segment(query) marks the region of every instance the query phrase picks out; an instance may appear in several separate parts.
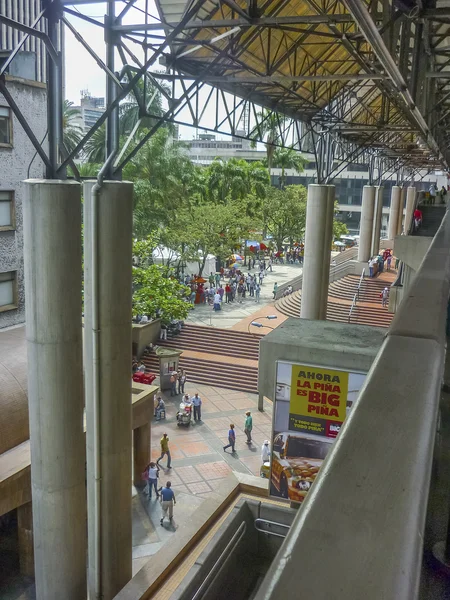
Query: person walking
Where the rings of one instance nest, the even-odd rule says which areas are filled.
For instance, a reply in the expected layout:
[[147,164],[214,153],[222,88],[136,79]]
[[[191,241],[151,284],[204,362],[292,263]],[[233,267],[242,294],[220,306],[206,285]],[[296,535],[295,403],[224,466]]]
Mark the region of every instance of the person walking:
[[178,375],[176,371],[173,371],[171,374],[170,378],[171,390],[171,396],[176,396],[177,394],[177,385]]
[[386,259],[387,265],[387,271],[390,271],[391,268],[392,256],[390,253],[387,257],[387,261]]
[[161,324],[160,335],[160,340],[167,340],[167,325],[163,324]]
[[226,303],[230,303],[232,301],[231,296],[231,287],[228,282],[225,287],[225,301]]
[[270,461],[270,447],[269,440],[265,440],[262,446],[261,451],[261,460],[263,464],[266,462]]
[[215,312],[222,310],[221,309],[221,297],[219,293],[217,293],[214,295],[213,308]]
[[155,408],[155,416],[156,420],[161,420],[161,415],[164,410],[165,413],[165,404],[161,396],[157,396],[157,404]]
[[272,260],[273,259],[269,258],[268,263],[268,271],[269,269],[271,273],[272,271]]
[[260,297],[261,287],[259,283],[256,283],[255,288],[255,302],[258,303],[260,302]]
[[171,487],[171,482],[167,480],[166,486],[161,488],[161,500],[162,516],[160,522],[161,525],[163,525],[164,518],[168,515],[169,517],[169,521],[172,522],[173,516],[173,508],[176,503],[175,495]]
[[161,456],[160,457],[156,462],[157,466],[165,455],[167,455],[167,468],[171,470],[171,456],[169,448],[169,438],[167,434],[168,433],[163,433],[163,436],[160,441],[161,452]]
[[277,293],[278,289],[277,281],[274,285],[273,290],[273,300],[277,299],[276,298]]
[[150,462],[147,468],[148,476],[148,480],[147,488],[146,492],[150,500],[152,497],[152,489],[154,489],[157,498],[159,498],[158,485],[159,469],[158,465],[154,462]]
[[230,428],[228,432],[228,445],[224,446],[223,449],[225,452],[227,448],[231,447],[232,449],[232,453],[235,453],[235,440],[236,438],[234,428],[234,424],[230,424]]
[[259,274],[259,285],[262,285],[264,276],[264,272],[262,271],[260,271]]
[[202,401],[197,391],[194,396],[191,399],[194,409],[194,421],[201,421],[201,407]]
[[388,302],[388,299],[389,291],[388,287],[385,287],[381,293],[382,303],[382,307],[386,307]]
[[186,383],[187,378],[186,371],[182,368],[180,368],[178,372],[178,394],[184,394],[185,383]]
[[251,444],[252,441],[251,436],[252,427],[253,427],[252,423],[252,419],[251,412],[247,410],[246,414],[245,412],[246,416],[244,427],[244,433],[246,434],[247,438],[247,444]]

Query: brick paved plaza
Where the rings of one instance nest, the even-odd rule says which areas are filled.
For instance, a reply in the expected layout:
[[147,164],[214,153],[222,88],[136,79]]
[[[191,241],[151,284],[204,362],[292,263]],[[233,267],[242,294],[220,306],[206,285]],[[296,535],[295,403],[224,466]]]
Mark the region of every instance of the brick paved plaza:
[[[133,506],[133,573],[137,572],[142,565],[166,543],[170,541],[180,525],[196,510],[201,510],[202,501],[213,494],[219,483],[232,471],[259,476],[261,446],[264,440],[270,438],[272,413],[271,403],[267,402],[265,413],[257,412],[257,395],[214,387],[187,383],[185,391],[192,396],[197,390],[202,400],[202,421],[185,427],[177,425],[176,416],[181,396],[171,398],[169,393],[162,394],[166,404],[166,420],[152,422],[152,459],[156,460],[160,456],[159,441],[165,431],[169,435],[173,469],[166,470],[166,457],[161,462],[160,482],[171,481],[177,499],[173,524],[160,526],[159,521],[161,514],[160,504],[153,498],[149,501],[141,490],[134,489]],[[253,443],[250,447],[245,443],[246,437],[243,431],[246,410],[251,410],[253,418]],[[227,443],[227,434],[230,423],[234,423],[236,432],[236,452],[233,456],[230,451],[224,452],[222,447]],[[230,368],[230,382],[234,376]]]

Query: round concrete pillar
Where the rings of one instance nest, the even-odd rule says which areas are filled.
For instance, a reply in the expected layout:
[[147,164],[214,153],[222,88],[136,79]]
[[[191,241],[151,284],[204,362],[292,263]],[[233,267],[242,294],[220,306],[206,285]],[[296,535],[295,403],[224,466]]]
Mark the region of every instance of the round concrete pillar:
[[406,201],[407,195],[407,189],[409,188],[403,187],[402,186],[401,193],[400,204],[398,216],[397,231],[397,235],[401,235],[401,234],[403,230],[403,218]]
[[395,236],[397,235],[398,219],[400,207],[401,195],[401,188],[398,186],[393,186],[391,193],[391,199],[389,216],[388,227],[388,240],[394,240]]
[[305,250],[303,274],[301,308],[300,318],[314,319],[318,320],[322,318],[323,312],[323,273],[325,258],[325,245],[324,240],[328,226],[327,221],[330,205],[329,186],[318,184],[309,184],[308,191],[305,236]]
[[375,186],[364,186],[363,188],[360,227],[360,233],[358,251],[358,261],[362,262],[366,262],[370,259],[373,233],[373,228],[375,204],[376,190]]
[[76,182],[49,180],[29,180],[25,182],[24,217],[24,255],[26,302],[26,329],[28,352],[28,394],[31,450],[31,472],[36,594],[37,600],[79,600],[86,597],[86,542],[85,442],[83,428],[83,411],[84,407],[82,361],[82,315],[81,186]]
[[383,199],[384,191],[384,186],[376,186],[374,216],[372,241],[370,254],[373,256],[378,254],[380,247],[381,224],[382,220]]
[[416,187],[407,187],[406,206],[404,226],[404,230],[405,234],[407,233],[412,221],[413,215],[415,209],[416,199]]
[[324,231],[324,260],[322,272],[322,278],[321,307],[320,320],[326,320],[327,308],[327,301],[328,295],[331,252],[331,247],[333,239],[334,204],[335,202],[335,185],[328,185],[328,192],[327,201],[328,203],[326,215],[326,221]]
[[89,597],[111,600],[132,577],[132,522],[131,518],[132,460],[131,363],[131,326],[130,322],[132,282],[132,184],[106,180],[99,189],[88,181],[84,187],[85,259],[85,380],[87,435],[88,531],[88,581]]

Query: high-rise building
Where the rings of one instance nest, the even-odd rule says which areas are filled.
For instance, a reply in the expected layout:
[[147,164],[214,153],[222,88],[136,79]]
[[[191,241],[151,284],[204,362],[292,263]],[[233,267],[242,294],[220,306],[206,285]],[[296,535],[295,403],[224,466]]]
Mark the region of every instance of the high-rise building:
[[79,110],[80,115],[78,121],[79,126],[86,132],[90,130],[104,112],[105,108],[105,97],[95,97],[91,96],[88,90],[81,90],[81,96],[80,105],[72,107]]

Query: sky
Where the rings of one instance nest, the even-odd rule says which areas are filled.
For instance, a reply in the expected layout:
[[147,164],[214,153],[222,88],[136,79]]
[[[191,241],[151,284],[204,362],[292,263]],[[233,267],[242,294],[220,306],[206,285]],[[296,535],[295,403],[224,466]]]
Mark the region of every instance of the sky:
[[[104,97],[106,93],[106,77],[104,72],[90,55],[77,40],[70,30],[66,26],[65,31],[65,74],[66,98],[76,105],[80,104],[81,90],[88,90],[93,97]],[[84,39],[102,60],[105,60],[105,47],[103,35],[103,29],[74,16],[65,14],[68,19]],[[98,4],[70,7],[74,10],[102,22],[107,9],[106,3],[98,3]],[[137,0],[134,8],[129,10],[123,20],[123,24],[136,23],[145,23],[144,14],[137,9],[145,7],[145,0]],[[180,126],[180,139],[191,139],[196,136],[196,129],[192,127]],[[128,46],[141,62],[144,58],[142,49],[139,45],[127,41]],[[149,13],[156,16],[148,22],[158,22],[156,15],[158,14],[153,0],[148,0]],[[180,118],[188,123],[192,120],[187,108],[180,113]],[[212,114],[210,124],[206,113],[205,125],[213,127]],[[122,62],[117,54],[116,64],[120,69]],[[124,5],[117,2],[116,15]],[[217,135],[218,139],[228,139],[223,135]],[[158,69],[159,64],[155,64],[154,69]],[[206,99],[207,90],[203,95]]]

